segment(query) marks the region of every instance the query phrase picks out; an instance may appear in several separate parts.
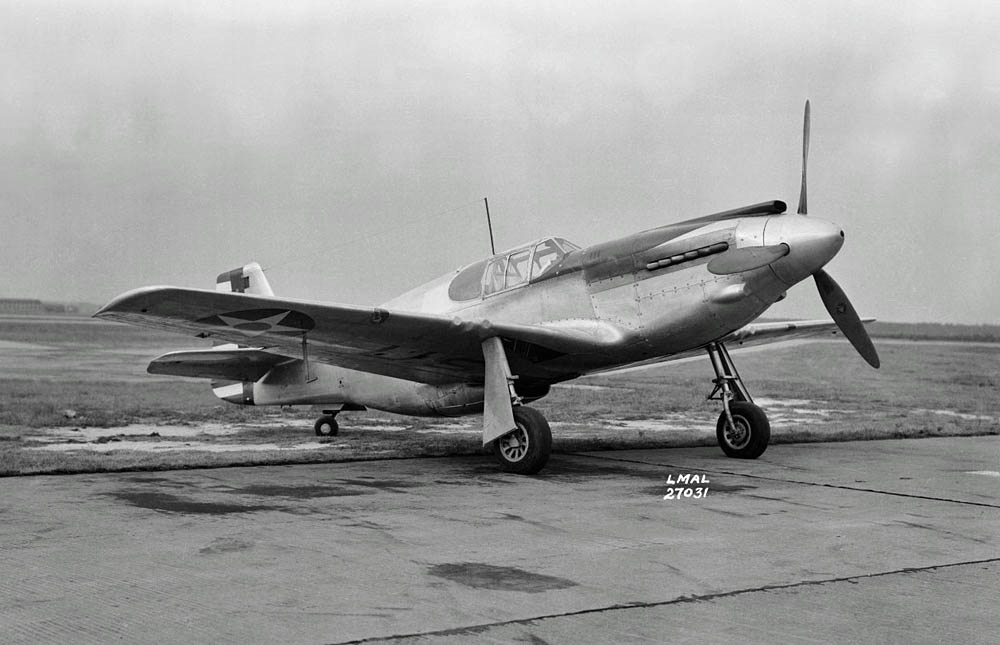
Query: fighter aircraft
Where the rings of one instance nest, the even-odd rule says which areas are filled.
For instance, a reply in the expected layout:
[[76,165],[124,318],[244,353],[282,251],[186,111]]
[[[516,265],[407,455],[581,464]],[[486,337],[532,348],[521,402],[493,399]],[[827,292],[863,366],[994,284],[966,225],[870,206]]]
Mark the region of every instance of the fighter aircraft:
[[[868,363],[877,368],[880,360],[861,320],[841,288],[823,269],[841,248],[845,235],[837,224],[807,216],[806,170],[809,139],[809,101],[805,104],[801,189],[797,214],[786,213],[786,203],[775,200],[666,225],[582,249],[561,237],[548,237],[509,249],[434,280],[375,308],[275,297],[260,265],[251,263],[218,276],[216,291],[153,285],[118,295],[95,316],[215,340],[216,347],[167,353],[150,362],[149,373],[212,379],[214,394],[229,402],[247,405],[321,405],[325,414],[314,423],[317,435],[337,434],[339,411],[371,408],[410,415],[449,416],[483,413],[483,445],[491,445],[503,471],[534,475],[546,465],[551,447],[551,430],[542,414],[527,404],[545,396],[552,385],[585,375],[707,353],[715,372],[713,397],[722,403],[716,430],[719,445],[729,457],[755,459],[765,451],[771,435],[768,417],[753,401],[726,347],[841,332]],[[832,321],[753,322],[793,286],[812,276]]]

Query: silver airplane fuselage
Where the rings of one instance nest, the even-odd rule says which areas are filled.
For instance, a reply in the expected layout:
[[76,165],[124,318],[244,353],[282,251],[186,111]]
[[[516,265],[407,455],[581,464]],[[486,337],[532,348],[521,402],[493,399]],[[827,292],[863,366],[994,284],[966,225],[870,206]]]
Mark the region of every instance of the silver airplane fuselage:
[[[653,363],[707,345],[755,320],[792,286],[816,273],[837,254],[844,241],[841,227],[820,219],[785,213],[725,218],[706,218],[664,226],[564,254],[559,263],[539,275],[493,293],[483,289],[477,297],[457,300],[450,297],[450,287],[464,271],[474,278],[490,263],[534,247],[525,245],[427,283],[384,304],[385,309],[449,315],[459,320],[484,320],[582,329],[600,339],[600,349],[586,354],[555,355],[541,360],[521,360],[512,352],[511,367],[519,376],[517,391],[529,401],[543,397],[552,383],[582,375],[636,364]],[[302,363],[292,363],[253,384],[252,395],[235,402],[263,404],[350,404],[412,415],[454,416],[482,411],[483,386],[476,383],[430,385],[328,365],[314,365],[314,378],[307,384],[298,372]],[[785,246],[783,256],[747,270],[710,271],[713,259],[736,250],[746,253]]]
[[[385,308],[452,315],[462,318],[558,325],[561,321],[588,320],[600,321],[622,333],[609,362],[580,364],[588,372],[669,356],[701,346],[751,322],[782,297],[790,287],[808,277],[832,259],[844,243],[843,231],[836,225],[818,218],[787,214],[714,221],[677,235],[677,230],[691,227],[682,223],[654,229],[575,251],[564,260],[564,267],[513,288],[469,302],[455,302],[448,297],[448,286],[455,274],[448,274],[385,303]],[[764,267],[720,276],[707,269],[712,253],[653,268],[654,263],[702,249],[722,248],[731,249],[788,245],[788,254]],[[514,254],[514,249],[498,256]]]

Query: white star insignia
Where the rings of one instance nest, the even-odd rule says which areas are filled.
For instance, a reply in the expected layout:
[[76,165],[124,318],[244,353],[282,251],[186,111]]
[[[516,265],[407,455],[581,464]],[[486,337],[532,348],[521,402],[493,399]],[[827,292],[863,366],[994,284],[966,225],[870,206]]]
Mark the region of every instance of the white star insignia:
[[256,320],[247,320],[247,319],[221,315],[217,316],[227,325],[248,336],[258,336],[267,333],[277,333],[286,332],[301,333],[302,329],[299,327],[288,326],[279,324],[292,312],[286,311],[274,315]]

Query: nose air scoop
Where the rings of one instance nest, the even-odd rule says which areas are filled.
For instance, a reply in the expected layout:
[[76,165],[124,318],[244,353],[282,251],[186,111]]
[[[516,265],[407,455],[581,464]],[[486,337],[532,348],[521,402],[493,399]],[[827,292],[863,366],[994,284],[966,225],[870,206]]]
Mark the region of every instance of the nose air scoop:
[[771,265],[778,278],[789,285],[795,284],[818,271],[834,257],[843,245],[844,237],[842,229],[834,223],[819,219],[797,215],[786,215],[769,219],[763,238],[766,245],[786,244],[790,250],[788,254]]

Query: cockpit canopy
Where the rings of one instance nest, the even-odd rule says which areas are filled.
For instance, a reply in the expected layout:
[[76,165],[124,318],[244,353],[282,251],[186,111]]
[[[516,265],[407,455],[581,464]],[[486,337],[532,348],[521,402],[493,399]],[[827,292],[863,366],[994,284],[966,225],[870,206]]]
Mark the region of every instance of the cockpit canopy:
[[562,238],[547,238],[516,248],[464,268],[450,283],[448,291],[449,298],[454,301],[463,301],[486,297],[526,284],[540,277],[557,265],[567,253],[581,248]]

